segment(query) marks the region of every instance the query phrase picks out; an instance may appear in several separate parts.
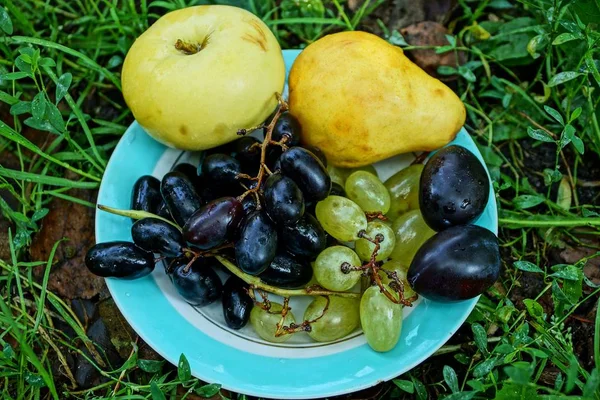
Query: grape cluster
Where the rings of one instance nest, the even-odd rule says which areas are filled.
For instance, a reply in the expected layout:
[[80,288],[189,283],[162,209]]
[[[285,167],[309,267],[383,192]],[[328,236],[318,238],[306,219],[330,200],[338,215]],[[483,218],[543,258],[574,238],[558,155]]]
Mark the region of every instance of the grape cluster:
[[[435,288],[440,279],[430,272],[448,269],[439,262],[445,258],[452,261],[457,228],[462,239],[481,241],[461,225],[469,222],[483,211],[480,193],[488,186],[467,184],[467,189],[478,191],[471,199],[476,208],[451,213],[451,218],[439,211],[439,194],[430,188],[441,190],[450,183],[418,164],[411,165],[383,183],[372,166],[350,169],[330,167],[320,149],[301,146],[301,127],[280,98],[279,107],[271,119],[263,125],[264,141],[246,135],[251,130],[241,130],[239,140],[204,152],[198,165],[179,164],[160,180],[145,175],[134,184],[131,210],[117,210],[102,206],[98,208],[135,219],[131,229],[133,242],[98,243],[87,253],[86,266],[99,276],[135,279],[151,273],[157,259],[164,259],[166,271],[178,293],[193,306],[202,307],[221,299],[226,323],[231,329],[240,329],[249,322],[260,337],[271,342],[285,342],[296,332],[305,332],[316,341],[335,341],[362,327],[369,346],[378,351],[388,351],[397,344],[402,326],[402,307],[411,305],[421,291],[428,297],[447,300],[476,296],[491,284],[488,277],[479,277],[480,284],[453,297],[453,288]],[[297,319],[289,306],[290,295],[314,296],[301,319]],[[493,262],[493,249],[470,262],[482,270]],[[230,273],[224,285],[215,270],[224,268]],[[283,303],[269,301],[269,292],[283,296]],[[473,287],[473,276],[454,274],[462,279],[458,285],[468,281]],[[469,179],[482,179],[477,170]],[[430,226],[444,234],[440,237]],[[429,197],[422,195],[427,188]]]

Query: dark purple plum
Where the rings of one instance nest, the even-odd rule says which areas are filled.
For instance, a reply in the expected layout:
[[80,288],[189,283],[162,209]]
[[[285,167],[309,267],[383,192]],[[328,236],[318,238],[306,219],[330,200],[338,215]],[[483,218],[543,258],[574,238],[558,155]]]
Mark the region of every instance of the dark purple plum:
[[420,207],[424,220],[433,230],[440,231],[456,225],[468,224],[481,215],[487,205],[490,189],[489,178],[483,165],[472,152],[460,146],[453,145],[444,148],[435,153],[426,164],[421,174],[419,199]]
[[490,230],[474,225],[464,225],[451,227],[434,235],[423,244],[416,254],[408,271],[408,280],[412,288],[419,294],[428,299],[442,301],[453,301],[469,299],[478,296],[491,286],[499,277],[501,264],[498,239]]

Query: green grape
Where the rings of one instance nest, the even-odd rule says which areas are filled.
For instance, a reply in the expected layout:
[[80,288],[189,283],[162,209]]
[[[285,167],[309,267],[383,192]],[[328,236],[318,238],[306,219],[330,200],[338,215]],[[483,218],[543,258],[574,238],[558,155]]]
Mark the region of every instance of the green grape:
[[345,180],[346,179],[353,173],[357,171],[364,171],[372,174],[378,177],[378,174],[376,170],[373,166],[374,165],[366,165],[364,166],[352,168],[341,168],[342,172],[345,176]]
[[[368,223],[366,231],[366,235],[371,239],[375,239],[378,234],[383,235],[384,239],[380,244],[380,248],[376,257],[376,261],[381,261],[387,259],[393,250],[395,246],[396,241],[394,232],[391,227],[384,222],[379,220],[375,220]],[[355,251],[362,261],[369,261],[376,245],[365,239],[358,239],[355,244]]]
[[396,219],[401,215],[410,210],[419,209],[419,186],[420,178],[424,165],[422,164],[414,164],[398,172],[389,178],[384,184],[388,190],[391,199],[390,208],[386,215],[392,221]]
[[411,210],[404,214],[394,221],[392,228],[396,237],[396,244],[389,258],[399,261],[404,265],[410,266],[411,263],[416,253],[424,242],[435,234],[435,233],[425,222],[421,214],[420,210]]
[[[410,285],[407,280],[407,275],[408,267],[404,265],[400,262],[396,260],[390,260],[382,265],[382,269],[395,272],[399,280],[403,284],[404,294],[404,298],[410,298],[416,294]],[[392,280],[384,272],[380,272],[381,279],[384,284],[389,284]]]
[[368,165],[360,167],[354,168],[347,168],[337,167],[332,165],[328,165],[327,168],[329,174],[332,181],[337,183],[344,187],[346,180],[353,172],[360,171],[365,171],[370,173],[376,176],[378,176],[377,172],[372,165]]
[[327,167],[328,172],[330,177],[332,181],[337,183],[344,187],[347,175],[346,175],[344,170],[338,167],[336,167],[330,164]]
[[[269,312],[257,306],[254,306],[250,315],[250,323],[258,335],[264,340],[275,343],[281,343],[290,339],[292,335],[288,334],[277,337],[275,335],[277,327],[276,326],[281,319],[281,313],[283,306],[278,303],[271,302],[271,306]],[[289,310],[284,321],[284,326],[288,326],[295,321],[294,315]]]
[[316,204],[316,217],[321,224],[325,231],[339,241],[348,242],[357,240],[359,232],[366,229],[367,225],[367,220],[361,208],[354,202],[344,197],[338,196],[329,196]]
[[386,188],[376,175],[363,171],[356,171],[347,178],[345,185],[345,189],[348,197],[359,205],[364,212],[376,212],[387,213],[390,207],[390,196]]
[[[380,290],[379,286],[370,286],[364,293],[361,299],[360,306],[360,317],[362,328],[369,346],[376,351],[381,352],[385,352],[394,348],[398,341],[400,336],[402,325],[402,305],[393,303]],[[389,287],[385,288],[393,293]]]
[[346,274],[341,271],[341,267],[343,263],[347,263],[353,266],[357,266],[361,265],[360,257],[350,248],[343,246],[333,246],[326,249],[319,254],[314,264],[313,273],[318,283],[326,289],[334,291],[345,291],[350,289],[356,285],[359,280],[361,275],[361,271],[352,271]]
[[[320,342],[327,342],[336,340],[345,337],[357,328],[360,320],[359,313],[359,301],[356,299],[329,296],[329,305],[323,316],[315,322],[311,324],[311,331],[307,334],[314,340]],[[327,299],[321,296],[315,298],[309,305],[306,310],[304,315],[304,319],[309,321],[319,317],[327,303]]]

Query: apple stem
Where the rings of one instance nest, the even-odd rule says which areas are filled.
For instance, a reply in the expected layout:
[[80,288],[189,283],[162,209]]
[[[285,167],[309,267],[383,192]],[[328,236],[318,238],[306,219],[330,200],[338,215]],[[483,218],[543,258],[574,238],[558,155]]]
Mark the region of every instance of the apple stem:
[[201,51],[204,47],[200,44],[195,44],[184,41],[180,39],[178,39],[175,44],[175,48],[180,51],[181,51],[188,55],[192,55],[197,53]]

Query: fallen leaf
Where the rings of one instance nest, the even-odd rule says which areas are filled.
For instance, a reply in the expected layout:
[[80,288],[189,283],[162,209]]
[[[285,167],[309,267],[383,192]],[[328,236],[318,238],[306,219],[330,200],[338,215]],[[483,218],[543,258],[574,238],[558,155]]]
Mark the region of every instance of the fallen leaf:
[[[407,56],[413,60],[417,65],[423,69],[430,75],[443,80],[452,80],[456,79],[456,75],[438,75],[437,70],[439,66],[456,67],[466,61],[466,57],[463,52],[459,52],[458,59],[454,51],[450,51],[437,55],[434,49],[425,49],[423,50],[414,50],[406,52]],[[439,23],[430,21],[423,21],[406,27],[400,31],[405,39],[410,45],[417,46],[444,46],[449,44],[446,36],[448,33],[447,29]]]
[[[34,236],[30,251],[32,260],[48,260],[52,248],[57,241],[66,238],[58,247],[52,267],[49,279],[48,288],[61,296],[69,299],[80,298],[88,299],[98,294],[105,286],[103,278],[94,275],[85,267],[84,258],[88,249],[95,244],[94,227],[95,210],[63,199],[54,198],[49,206],[49,214],[41,220],[42,229]],[[94,203],[97,192],[76,189],[66,192],[71,196],[83,199]],[[36,277],[40,278],[44,273],[45,265],[34,269]],[[72,175],[66,177],[73,179]]]

